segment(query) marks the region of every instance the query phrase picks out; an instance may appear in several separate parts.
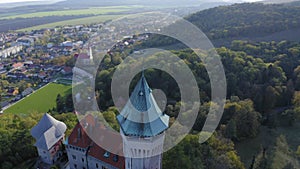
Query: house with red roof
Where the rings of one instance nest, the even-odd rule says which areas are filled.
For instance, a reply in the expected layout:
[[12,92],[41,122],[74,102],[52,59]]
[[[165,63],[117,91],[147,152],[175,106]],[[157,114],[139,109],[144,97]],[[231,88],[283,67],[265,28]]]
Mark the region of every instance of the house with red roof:
[[17,63],[15,63],[12,65],[13,69],[20,69],[25,65],[23,63],[19,62]]
[[67,66],[63,67],[63,69],[61,71],[61,72],[63,75],[67,75],[72,74],[72,67]]
[[89,52],[88,53],[84,53],[74,54],[74,58],[78,61],[76,62],[83,65],[88,65],[93,64],[93,57],[92,48],[89,48]]

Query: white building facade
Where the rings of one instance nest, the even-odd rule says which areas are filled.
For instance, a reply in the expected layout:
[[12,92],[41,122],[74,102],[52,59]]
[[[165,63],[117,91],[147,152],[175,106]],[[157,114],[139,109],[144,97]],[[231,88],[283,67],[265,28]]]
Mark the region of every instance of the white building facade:
[[53,117],[46,113],[37,125],[31,129],[31,134],[36,140],[35,146],[37,147],[37,150],[40,158],[44,163],[49,164],[53,164],[62,156],[62,152],[61,147],[63,143],[65,132],[67,128],[65,124],[53,118]]

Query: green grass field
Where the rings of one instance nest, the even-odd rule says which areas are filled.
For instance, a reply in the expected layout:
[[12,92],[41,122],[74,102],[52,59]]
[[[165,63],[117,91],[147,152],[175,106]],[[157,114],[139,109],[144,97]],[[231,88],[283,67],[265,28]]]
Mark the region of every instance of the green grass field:
[[25,114],[34,113],[32,112],[40,113],[44,113],[48,111],[50,109],[54,108],[56,104],[56,98],[59,93],[63,96],[69,93],[71,93],[72,90],[70,85],[67,85],[59,84],[52,83],[37,91],[32,94],[4,111],[4,113]]
[[141,8],[138,6],[114,6],[110,7],[99,7],[82,9],[72,10],[65,10],[55,11],[37,12],[25,14],[22,14],[6,16],[0,17],[0,19],[6,19],[25,18],[41,17],[52,16],[61,16],[80,15],[101,15],[111,13],[116,13],[121,12],[128,11],[135,8]]
[[37,30],[45,28],[53,28],[57,26],[73,25],[82,24],[86,24],[99,23],[114,19],[119,18],[124,16],[126,15],[100,15],[98,16],[88,17],[77,19],[67,20],[65,21],[55,22],[47,24],[39,25],[22,29],[16,30],[19,31],[26,31]]

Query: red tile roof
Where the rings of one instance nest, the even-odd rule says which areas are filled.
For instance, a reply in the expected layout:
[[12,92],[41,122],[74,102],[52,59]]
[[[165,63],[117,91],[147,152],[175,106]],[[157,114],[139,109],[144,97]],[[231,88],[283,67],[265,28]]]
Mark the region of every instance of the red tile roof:
[[19,68],[23,66],[23,63],[18,62],[18,63],[13,64],[13,68]]
[[88,155],[93,157],[101,161],[111,165],[118,168],[123,169],[125,169],[125,161],[124,157],[120,156],[118,156],[118,160],[116,161],[114,161],[114,159],[116,155],[111,153],[108,158],[104,157],[104,155],[106,152],[105,150],[98,145],[94,143],[91,147],[88,153]]
[[[89,145],[91,145],[92,141],[89,137],[80,123],[78,123],[75,127],[72,132],[68,138],[68,144],[78,147],[83,148],[88,148]],[[78,132],[80,131],[80,137],[78,133]]]
[[[122,137],[118,134],[113,132],[95,119],[93,115],[88,115],[78,123],[73,130],[68,139],[68,144],[71,145],[82,148],[86,148],[90,147],[88,154],[88,155],[93,157],[99,160],[109,164],[118,168],[125,168],[125,159],[123,156],[123,150]],[[114,161],[115,154],[111,153],[109,157],[108,158],[104,157],[106,150],[101,147],[114,147],[114,149],[109,151],[114,152],[118,152],[119,156],[118,157],[118,161]],[[90,136],[94,137],[91,139],[86,132],[87,130],[91,130],[89,131],[94,133],[90,135]],[[97,144],[92,140],[98,140]],[[110,146],[112,145],[118,145],[116,146]],[[80,130],[80,134],[78,134],[79,132]]]

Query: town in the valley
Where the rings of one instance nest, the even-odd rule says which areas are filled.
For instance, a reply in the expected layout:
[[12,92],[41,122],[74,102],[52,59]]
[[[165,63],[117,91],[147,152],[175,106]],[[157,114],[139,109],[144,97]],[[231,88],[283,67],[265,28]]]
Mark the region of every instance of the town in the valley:
[[[91,35],[99,31],[99,29],[103,28],[103,24],[94,24],[90,25],[86,25],[68,26],[37,30],[28,32],[16,32],[0,33],[0,56],[1,62],[0,66],[1,100],[1,113],[15,103],[46,85],[52,82],[57,83],[61,83],[72,84],[72,79],[73,69],[76,62],[78,60],[87,66],[93,58],[90,48],[86,47],[85,44]],[[112,49],[118,48],[118,49],[123,50],[126,46],[130,46],[136,41],[140,41],[148,37],[147,36],[135,38],[131,36],[126,36],[123,41],[118,42]],[[108,49],[110,56],[114,53]]]

